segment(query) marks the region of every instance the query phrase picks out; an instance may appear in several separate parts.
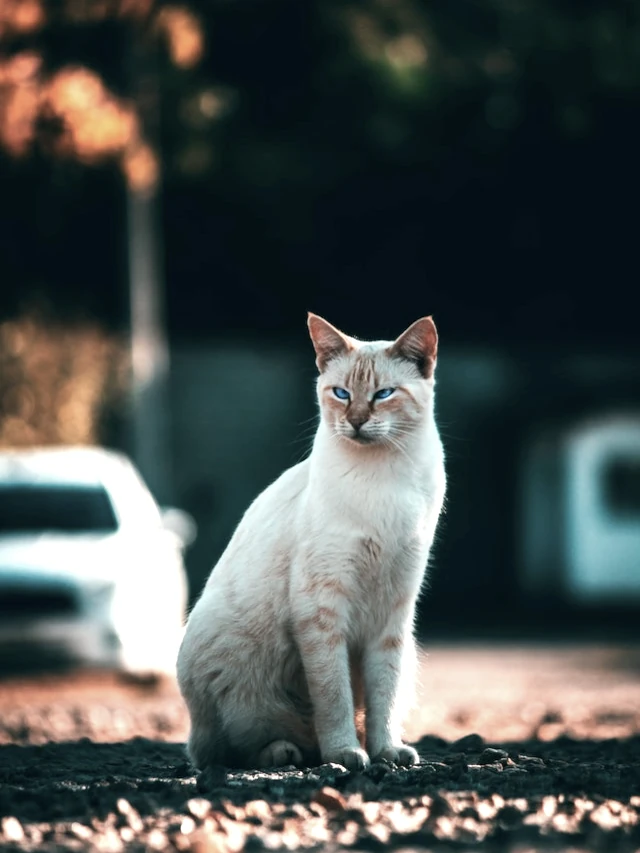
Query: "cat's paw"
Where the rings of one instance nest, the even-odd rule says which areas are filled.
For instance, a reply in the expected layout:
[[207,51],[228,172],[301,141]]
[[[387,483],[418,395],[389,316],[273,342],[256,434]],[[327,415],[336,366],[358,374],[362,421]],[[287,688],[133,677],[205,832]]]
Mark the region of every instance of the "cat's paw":
[[374,760],[379,761],[385,761],[400,766],[411,766],[419,763],[419,757],[417,752],[413,747],[401,744],[397,746],[389,746],[384,748],[376,755]]
[[276,740],[264,747],[259,754],[258,759],[258,766],[261,768],[283,767],[289,765],[302,766],[303,760],[301,750],[294,744],[285,740]]
[[360,772],[366,769],[370,765],[370,761],[368,755],[363,749],[355,747],[344,747],[342,748],[334,749],[323,755],[323,760],[327,763],[332,763],[341,765],[351,772]]

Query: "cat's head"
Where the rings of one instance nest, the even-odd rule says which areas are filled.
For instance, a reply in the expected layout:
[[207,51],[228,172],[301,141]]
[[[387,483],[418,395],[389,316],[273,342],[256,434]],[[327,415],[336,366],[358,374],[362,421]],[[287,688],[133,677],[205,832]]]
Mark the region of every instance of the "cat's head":
[[333,434],[363,446],[375,444],[399,445],[423,426],[432,416],[432,400],[438,338],[435,325],[430,316],[419,319],[394,341],[364,342],[346,335],[316,314],[308,314],[309,331],[316,353],[316,363],[320,374],[317,386],[321,415]]

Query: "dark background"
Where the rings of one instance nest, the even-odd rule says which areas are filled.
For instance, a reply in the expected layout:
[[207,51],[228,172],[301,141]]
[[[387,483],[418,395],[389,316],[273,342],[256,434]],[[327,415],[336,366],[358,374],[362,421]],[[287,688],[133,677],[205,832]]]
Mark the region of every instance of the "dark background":
[[[40,17],[1,12],[0,22],[0,320],[36,317],[44,324],[73,328],[88,322],[125,341],[129,327],[130,257],[135,237],[125,222],[132,195],[145,199],[160,257],[161,323],[172,352],[240,343],[257,356],[275,347],[305,354],[313,376],[304,318],[310,309],[361,338],[394,337],[419,315],[434,314],[441,335],[440,418],[448,457],[449,505],[440,530],[424,624],[460,630],[577,624],[605,632],[638,619],[634,600],[584,608],[567,601],[560,581],[531,596],[517,571],[521,525],[517,501],[522,453],[531,432],[621,410],[638,412],[640,337],[638,333],[638,172],[640,84],[640,3],[440,0],[341,2],[337,0],[202,0],[179,4],[115,2],[33,3]],[[83,149],[79,112],[71,113],[45,87],[63,69],[90,69],[106,92],[139,119],[140,133],[158,168],[158,180],[142,186],[128,165],[132,133],[105,144],[107,131]],[[104,412],[91,439],[130,449],[127,406]],[[226,497],[193,487],[160,496],[187,506],[202,526]],[[191,558],[192,588],[196,593],[221,544],[203,537]],[[29,78],[6,70],[17,57],[37,56],[40,70]],[[282,469],[277,461],[246,488],[248,499]],[[477,352],[486,362],[487,390],[473,370]],[[311,381],[300,414],[313,414]],[[22,116],[28,129],[17,142],[13,130]],[[40,91],[38,106],[29,106],[28,91]],[[100,103],[85,121],[95,123],[102,116]]]

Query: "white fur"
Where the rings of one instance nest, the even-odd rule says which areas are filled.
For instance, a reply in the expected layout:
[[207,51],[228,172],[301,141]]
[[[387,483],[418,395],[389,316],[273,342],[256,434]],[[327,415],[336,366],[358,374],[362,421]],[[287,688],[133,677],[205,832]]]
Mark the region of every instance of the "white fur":
[[[178,662],[178,679],[192,719],[188,750],[194,764],[267,765],[287,758],[289,764],[315,760],[336,761],[354,770],[365,766],[370,758],[380,757],[408,765],[416,760],[415,752],[401,743],[401,720],[410,703],[415,653],[413,634],[414,613],[445,491],[443,452],[433,415],[433,379],[420,377],[412,364],[386,355],[392,342],[359,343],[347,338],[352,349],[331,359],[317,380],[322,415],[310,457],[286,471],[250,505],[190,615]],[[372,430],[372,443],[355,444],[346,420],[324,401],[325,390],[340,383],[363,350],[379,361],[377,375],[387,370],[381,385],[406,387],[419,404],[409,420],[394,432],[393,417],[374,413],[363,429]],[[366,755],[359,742],[354,721],[358,681],[363,681],[366,712]]]

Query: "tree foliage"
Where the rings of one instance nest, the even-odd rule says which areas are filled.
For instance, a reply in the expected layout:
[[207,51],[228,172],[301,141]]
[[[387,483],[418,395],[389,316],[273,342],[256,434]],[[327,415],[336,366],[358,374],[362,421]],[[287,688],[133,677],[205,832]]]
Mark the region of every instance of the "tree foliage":
[[[624,183],[635,159],[640,83],[640,0],[456,0],[175,0],[0,0],[0,174],[13,208],[5,219],[31,221],[22,193],[32,193],[37,208],[48,212],[37,241],[45,247],[64,236],[49,236],[55,216],[77,235],[97,193],[110,194],[121,175],[138,192],[162,184],[165,196],[165,232],[172,322],[187,316],[183,289],[192,287],[190,326],[206,316],[214,280],[255,306],[253,321],[274,323],[289,310],[303,310],[286,295],[303,276],[315,308],[337,275],[385,238],[389,254],[378,275],[394,275],[390,258],[407,255],[406,233],[414,245],[431,238],[434,280],[442,276],[448,259],[438,253],[437,210],[451,236],[457,227],[472,253],[491,243],[490,220],[504,233],[505,265],[522,264],[524,277],[533,266],[525,252],[543,242],[555,253],[554,236],[539,236],[554,216],[579,223],[585,206],[542,208],[555,185],[560,197],[577,196],[594,180],[594,212],[606,232],[605,207],[617,204],[606,183]],[[0,239],[8,282],[23,277],[13,223]],[[69,270],[67,291],[80,302],[82,271]],[[116,261],[87,297],[88,302],[119,274]],[[426,262],[418,257],[398,271],[405,278]],[[450,271],[461,279],[470,275],[454,258]],[[566,240],[567,264],[579,236]],[[216,306],[220,324],[229,321],[222,306]],[[384,233],[375,223],[376,213],[386,221]],[[453,197],[461,199],[455,210],[445,208]],[[207,251],[216,255],[215,269],[208,264]],[[588,234],[588,220],[574,227]],[[585,270],[599,265],[585,256]],[[29,272],[34,287],[41,272]],[[517,201],[508,189],[519,184]],[[358,235],[355,221],[368,223]],[[115,259],[116,248],[102,253]]]

